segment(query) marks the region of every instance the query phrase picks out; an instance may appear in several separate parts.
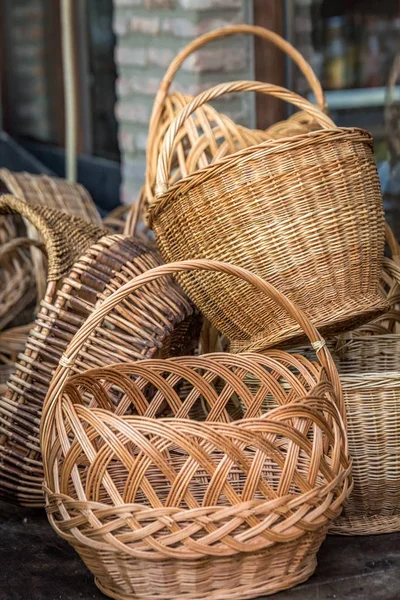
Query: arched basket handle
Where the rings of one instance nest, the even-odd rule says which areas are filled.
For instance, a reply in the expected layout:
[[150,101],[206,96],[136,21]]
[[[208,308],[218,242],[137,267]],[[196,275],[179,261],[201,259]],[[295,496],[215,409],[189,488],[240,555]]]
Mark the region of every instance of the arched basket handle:
[[163,277],[194,270],[210,271],[235,276],[247,282],[281,306],[300,326],[307,336],[317,354],[319,362],[325,369],[334,387],[339,409],[345,421],[345,414],[340,381],[336,367],[324,340],[304,312],[272,285],[258,276],[243,268],[222,262],[203,259],[177,262],[164,265],[151,269],[135,278],[122,286],[104,301],[87,319],[68,345],[53,376],[44,404],[41,425],[41,442],[50,435],[50,426],[54,412],[57,408],[58,400],[69,374],[83,346],[89,337],[102,322],[110,311],[128,296],[142,287]]
[[219,84],[198,95],[180,111],[172,122],[165,136],[162,148],[159,155],[157,171],[156,192],[156,199],[150,206],[150,211],[157,203],[157,198],[168,190],[168,178],[174,145],[175,139],[180,128],[188,117],[198,108],[206,103],[229,93],[246,91],[247,92],[257,92],[279,98],[299,108],[314,118],[323,129],[331,129],[336,127],[333,121],[317,107],[299,95],[284,88],[276,85],[249,81],[238,81],[227,83]]
[[74,215],[40,205],[30,205],[23,200],[7,194],[0,197],[0,215],[17,215],[22,217],[32,225],[42,237],[48,258],[48,273],[47,278],[49,282],[58,280],[66,274],[80,255],[95,241],[108,232],[93,224],[89,223]]
[[239,25],[233,25],[217,29],[198,37],[181,50],[178,55],[174,58],[167,70],[161,82],[155,101],[150,122],[150,130],[152,123],[158,122],[158,115],[162,109],[164,101],[168,93],[174,78],[176,74],[184,62],[190,55],[204,46],[216,40],[236,35],[252,35],[270,42],[280,49],[290,57],[304,75],[310,86],[314,94],[317,103],[321,110],[326,110],[326,102],[323,90],[320,82],[309,64],[298,50],[278,34],[260,26],[241,24]]

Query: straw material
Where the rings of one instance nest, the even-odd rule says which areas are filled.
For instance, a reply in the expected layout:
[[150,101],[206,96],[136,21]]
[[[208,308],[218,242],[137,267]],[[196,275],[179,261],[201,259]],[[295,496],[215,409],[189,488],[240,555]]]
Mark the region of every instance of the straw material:
[[[338,339],[336,349],[344,392],[348,421],[349,447],[353,460],[354,489],[342,517],[334,524],[332,532],[346,535],[363,535],[380,534],[400,531],[400,471],[398,463],[398,449],[400,445],[400,429],[398,425],[400,417],[400,313],[398,309],[400,298],[400,267],[392,260],[385,258],[382,285],[392,309],[376,321]],[[398,262],[399,248],[389,229],[387,239],[393,258]]]
[[[87,320],[64,352],[46,397],[41,426],[48,517],[54,529],[76,549],[95,576],[98,587],[113,599],[203,599],[250,598],[284,589],[310,577],[316,565],[315,555],[333,518],[338,516],[351,487],[339,378],[325,343],[305,315],[268,283],[236,266],[210,261],[186,261],[152,269],[128,283],[107,299]],[[232,355],[227,353],[141,362],[95,369],[68,378],[81,350],[118,303],[151,282],[181,270],[209,270],[239,277],[276,301],[296,318],[317,351],[320,366],[273,349],[264,355]],[[232,423],[230,405],[242,399],[247,417]],[[249,372],[260,381],[259,392],[253,395],[244,382]],[[266,415],[261,415],[265,396],[273,395],[276,407]],[[281,380],[286,380],[290,390],[285,390]]]
[[[354,490],[341,516],[332,526],[331,532],[346,535],[369,535],[400,531],[400,475],[398,456],[400,441],[400,315],[399,307],[400,295],[400,268],[397,263],[399,256],[399,247],[391,231],[387,226],[386,237],[393,260],[385,257],[381,283],[381,289],[391,307],[390,311],[375,321],[356,330],[327,341],[339,370],[342,383],[346,410],[350,453],[353,459]],[[313,352],[310,348],[301,352],[310,359]]]
[[[79,217],[40,205],[29,205],[24,201],[10,195],[2,195],[0,199],[0,213],[6,221],[11,218],[17,220],[23,218],[30,232],[30,237],[16,237],[4,242],[0,250],[0,281],[1,285],[0,300],[0,331],[6,327],[24,324],[32,320],[38,299],[52,292],[55,283],[67,273],[78,256],[96,239],[105,232],[96,225],[82,221]],[[33,267],[40,269],[40,277],[35,277]]]
[[56,281],[63,277],[70,269],[77,256],[83,252],[96,236],[101,236],[105,232],[94,224],[88,223],[74,215],[69,215],[54,209],[39,205],[29,205],[24,201],[9,195],[2,195],[0,199],[0,215],[18,215],[24,218],[35,228],[42,238],[48,257],[48,266],[47,281]]
[[[158,167],[158,197],[151,207],[150,217],[160,250],[166,261],[200,257],[225,260],[252,269],[272,283],[307,312],[315,324],[327,331],[339,331],[369,320],[387,308],[378,290],[383,255],[384,225],[381,194],[370,135],[362,130],[336,128],[329,118],[304,99],[282,88],[260,83],[238,82],[218,86],[201,94],[181,111],[166,135]],[[174,150],[175,137],[185,119],[203,103],[229,92],[242,90],[269,93],[301,107],[319,120],[322,130],[282,140],[271,140],[228,156],[186,177],[169,188],[169,167]],[[232,287],[226,279],[200,273],[179,276],[179,281],[195,303],[215,326],[231,340],[233,351],[249,350],[256,351],[299,335],[299,326],[256,292],[246,295],[240,283]]]
[[[137,275],[161,263],[159,256],[132,238],[114,235],[104,237],[95,243],[79,258],[54,295],[42,301],[39,313],[26,343],[24,353],[19,355],[15,373],[10,376],[7,391],[0,401],[0,498],[28,506],[42,506],[44,502],[42,487],[43,474],[39,441],[39,424],[43,401],[49,385],[53,371],[69,342],[88,316],[107,296]],[[157,356],[170,356],[193,352],[199,336],[200,322],[190,303],[175,283],[170,279],[152,285],[134,298],[129,297],[111,313],[103,324],[81,349],[75,368],[79,372],[94,367],[108,365],[116,361],[124,362]]]

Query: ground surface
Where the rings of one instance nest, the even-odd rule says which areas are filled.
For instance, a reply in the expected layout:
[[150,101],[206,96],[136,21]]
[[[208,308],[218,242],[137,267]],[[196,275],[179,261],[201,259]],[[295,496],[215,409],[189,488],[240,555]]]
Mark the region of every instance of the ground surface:
[[[96,589],[91,575],[70,546],[57,537],[49,525],[43,511],[31,511],[14,507],[0,502],[0,600],[102,600],[106,598]],[[315,574],[308,582],[296,588],[267,598],[279,600],[400,600],[400,533],[381,536],[349,538],[328,536],[319,554],[319,565]]]

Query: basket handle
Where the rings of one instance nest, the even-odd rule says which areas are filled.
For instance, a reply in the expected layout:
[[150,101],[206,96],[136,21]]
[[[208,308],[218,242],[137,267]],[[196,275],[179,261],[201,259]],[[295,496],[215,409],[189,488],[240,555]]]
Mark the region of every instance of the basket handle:
[[148,270],[122,286],[93,311],[68,345],[53,376],[44,404],[41,425],[41,442],[50,434],[50,424],[63,387],[83,345],[111,310],[127,297],[143,286],[164,277],[187,271],[198,270],[223,273],[234,276],[246,281],[281,306],[300,326],[307,336],[317,354],[319,361],[329,375],[335,390],[339,410],[344,421],[345,415],[341,385],[336,367],[324,340],[304,312],[272,285],[257,275],[252,273],[245,269],[231,264],[210,260],[201,259],[181,261],[164,265]]
[[[186,119],[198,108],[202,105],[221,96],[229,93],[246,91],[253,92],[258,92],[276,97],[286,101],[298,107],[310,115],[319,123],[322,128],[329,129],[336,127],[332,120],[317,107],[302,97],[282,87],[266,83],[247,81],[238,81],[236,82],[224,83],[215,86],[197,96],[182,109],[171,123],[165,136],[158,160],[156,191],[156,199],[168,190],[168,177],[174,144],[175,137]],[[266,144],[271,143],[267,139]],[[157,202],[152,201],[153,206]]]
[[93,224],[88,223],[75,215],[71,215],[59,210],[40,205],[32,205],[11,195],[5,194],[0,197],[0,215],[17,215],[26,219],[38,232],[42,238],[48,258],[48,269],[47,282],[57,281],[65,275],[88,246],[108,232]]
[[287,54],[293,61],[304,75],[310,86],[316,99],[317,104],[322,110],[326,110],[326,102],[323,90],[320,82],[309,64],[298,50],[278,34],[263,27],[244,24],[240,24],[219,28],[200,36],[183,48],[173,60],[167,70],[162,80],[156,96],[150,121],[150,129],[153,122],[158,124],[158,115],[162,110],[164,101],[168,93],[172,82],[177,72],[187,58],[191,54],[210,42],[235,35],[241,35],[245,34],[252,35],[261,38],[270,42]]

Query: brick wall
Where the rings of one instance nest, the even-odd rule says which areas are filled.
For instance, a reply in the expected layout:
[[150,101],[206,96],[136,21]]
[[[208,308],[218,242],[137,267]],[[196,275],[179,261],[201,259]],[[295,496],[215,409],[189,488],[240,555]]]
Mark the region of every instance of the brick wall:
[[[166,68],[180,49],[197,36],[221,26],[249,21],[248,12],[250,0],[114,0],[114,28],[117,38],[115,56],[118,72],[116,113],[119,126],[118,136],[121,153],[123,181],[121,196],[122,202],[129,203],[135,201],[144,176],[148,124],[154,97]],[[193,95],[219,82],[240,79],[253,79],[251,52],[252,40],[246,36],[235,36],[206,46],[188,59],[176,77],[175,89]],[[252,126],[254,117],[254,100],[250,94],[234,95],[215,103],[216,107],[244,125]]]

